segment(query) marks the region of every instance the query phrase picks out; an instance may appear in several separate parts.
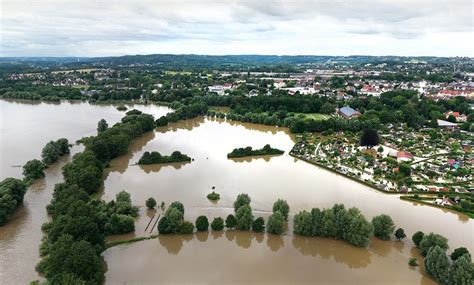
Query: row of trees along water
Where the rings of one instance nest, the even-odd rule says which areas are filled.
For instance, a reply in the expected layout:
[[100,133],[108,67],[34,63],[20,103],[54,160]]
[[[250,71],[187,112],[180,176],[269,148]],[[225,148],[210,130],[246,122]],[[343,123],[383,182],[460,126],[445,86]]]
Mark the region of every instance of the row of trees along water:
[[110,160],[126,153],[133,139],[155,128],[154,117],[136,110],[130,110],[120,122],[110,128],[105,120],[98,122],[98,135],[90,137],[83,138],[77,142],[85,144],[85,150],[81,153],[76,154],[63,168],[64,182],[56,185],[53,194],[53,198],[46,208],[53,221],[44,224],[42,228],[46,234],[40,249],[43,259],[37,266],[37,270],[45,275],[49,282],[53,284],[102,284],[104,272],[100,255],[105,248],[105,236],[133,232],[135,228],[134,219],[138,214],[138,208],[132,205],[130,195],[123,191],[117,194],[115,200],[107,202],[92,198],[91,195],[96,193],[103,184],[102,172],[108,165]]
[[[343,204],[335,204],[332,208],[326,209],[313,208],[310,212],[303,210],[293,216],[293,230],[294,234],[306,236],[332,238],[345,241],[355,246],[362,247],[367,247],[373,235],[382,240],[389,240],[393,234],[399,242],[407,236],[402,228],[395,229],[395,225],[390,216],[383,214],[375,216],[370,223],[357,208],[346,209]],[[425,258],[424,262],[427,274],[439,283],[452,285],[465,284],[472,284],[474,268],[469,251],[463,247],[455,249],[451,255],[452,263],[448,259],[447,251],[449,247],[447,238],[434,233],[426,234],[418,232],[413,235],[412,239]],[[225,220],[221,217],[215,217],[210,224],[206,216],[198,216],[195,222],[196,231],[207,231],[210,225],[213,231],[220,231],[226,228],[246,231],[265,232],[278,235],[283,234],[290,210],[289,205],[285,200],[279,199],[273,204],[272,212],[266,223],[262,217],[254,217],[250,206],[251,198],[246,194],[239,194],[234,203],[234,214],[229,214]],[[195,230],[192,222],[184,220],[185,209],[181,202],[175,201],[169,207],[158,223],[157,229],[160,234],[191,234]],[[417,259],[411,259],[409,264],[416,267]]]
[[44,147],[41,154],[42,160],[33,159],[25,163],[23,167],[23,179],[18,179],[10,177],[0,182],[0,226],[5,225],[13,215],[15,211],[22,203],[28,187],[34,180],[45,176],[44,170],[50,165],[58,160],[62,156],[70,153],[70,146],[68,140],[64,138],[62,138],[55,141],[48,142]]

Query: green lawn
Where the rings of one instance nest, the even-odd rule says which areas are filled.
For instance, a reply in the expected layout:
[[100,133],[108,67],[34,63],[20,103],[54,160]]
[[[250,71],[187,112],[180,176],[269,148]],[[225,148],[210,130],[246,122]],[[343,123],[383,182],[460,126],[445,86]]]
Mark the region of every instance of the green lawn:
[[178,75],[176,74],[183,75],[191,75],[191,72],[183,71],[165,71],[165,74],[170,75]]
[[296,113],[297,115],[302,114],[308,119],[319,120],[324,120],[330,118],[331,116],[329,115],[317,113]]

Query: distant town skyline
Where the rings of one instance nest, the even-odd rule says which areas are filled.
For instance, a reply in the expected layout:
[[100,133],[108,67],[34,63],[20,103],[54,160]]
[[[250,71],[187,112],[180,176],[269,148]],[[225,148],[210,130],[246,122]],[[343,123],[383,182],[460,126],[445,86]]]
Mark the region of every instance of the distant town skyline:
[[197,54],[220,55],[245,54],[278,55],[366,55],[425,56],[474,56],[473,5],[471,0],[456,0],[452,1],[432,0],[411,1],[407,0],[392,1],[382,0],[338,1],[319,0],[271,1],[231,0],[224,1],[196,0],[155,1],[147,0],[134,1],[51,0],[2,0],[0,30],[0,56],[114,56],[140,54]]

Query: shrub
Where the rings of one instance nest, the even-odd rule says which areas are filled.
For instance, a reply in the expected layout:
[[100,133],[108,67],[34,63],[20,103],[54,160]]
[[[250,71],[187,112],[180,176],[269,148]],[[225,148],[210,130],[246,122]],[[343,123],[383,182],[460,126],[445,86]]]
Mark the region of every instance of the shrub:
[[278,235],[284,232],[284,223],[285,222],[284,217],[279,211],[275,211],[269,218],[267,224],[267,232]]
[[131,216],[118,214],[113,214],[109,220],[105,225],[105,231],[107,235],[122,234],[133,232],[135,229],[134,220]]
[[146,207],[149,209],[153,209],[157,204],[155,199],[151,197],[147,199],[145,205],[146,203]]
[[195,221],[197,231],[208,231],[209,224],[208,219],[206,216],[202,216],[197,217],[196,222]]
[[221,217],[217,217],[215,218],[214,218],[211,224],[211,229],[214,231],[222,231],[224,227],[224,221]]
[[265,229],[265,222],[263,218],[261,217],[259,217],[253,221],[252,226],[252,230],[255,232],[263,232]]
[[409,263],[410,266],[418,266],[417,259],[415,258],[410,258]]
[[207,196],[208,199],[214,201],[216,201],[220,199],[220,195],[217,193],[213,191],[214,192],[209,193]]
[[237,222],[235,216],[231,214],[229,214],[226,219],[225,222],[225,226],[230,229],[232,229],[236,227]]
[[179,233],[184,234],[192,234],[194,230],[194,226],[191,222],[187,221],[182,221],[184,222],[180,225],[179,232]]
[[403,229],[402,228],[398,228],[395,232],[395,238],[396,236],[397,240],[401,241],[400,240],[406,237],[406,235]]

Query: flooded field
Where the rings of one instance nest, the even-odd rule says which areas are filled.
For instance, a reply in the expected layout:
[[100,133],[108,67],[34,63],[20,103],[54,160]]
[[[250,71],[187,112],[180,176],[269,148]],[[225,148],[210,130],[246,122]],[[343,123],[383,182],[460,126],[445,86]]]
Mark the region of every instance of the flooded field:
[[[380,213],[390,214],[398,227],[403,227],[409,237],[417,230],[440,233],[448,237],[451,250],[461,245],[474,252],[474,222],[463,215],[444,210],[402,201],[396,196],[385,195],[340,176],[295,159],[287,154],[294,142],[287,129],[204,118],[197,118],[158,129],[135,140],[128,154],[114,160],[104,174],[104,190],[98,195],[109,202],[119,191],[126,190],[131,194],[133,204],[140,206],[140,216],[136,221],[136,231],[132,234],[109,237],[110,241],[157,234],[156,229],[144,231],[151,217],[161,213],[145,209],[145,199],[152,197],[167,204],[177,200],[185,205],[185,219],[193,221],[199,215],[224,217],[233,211],[232,204],[239,193],[248,193],[252,199],[251,205],[255,216],[268,217],[273,203],[278,198],[286,199],[291,207],[290,221],[295,213],[303,209],[331,207],[335,203],[358,207],[368,219]],[[431,280],[423,275],[421,269],[409,269],[408,258],[419,255],[410,240],[385,242],[373,239],[368,249],[360,249],[336,240],[292,236],[291,221],[284,237],[233,231],[188,235],[166,236],[131,244],[113,247],[102,253],[107,265],[106,284],[205,283],[267,283],[286,284],[290,283],[359,284],[433,284]],[[11,176],[20,177],[21,169],[11,166],[20,165],[30,159],[40,157],[41,149],[48,140],[66,137],[72,142],[81,137],[95,134],[98,119],[105,118],[111,125],[124,115],[112,106],[94,106],[82,103],[42,104],[25,104],[0,100],[1,114],[1,178]],[[31,186],[25,197],[25,202],[10,223],[0,229],[0,284],[25,284],[39,277],[33,268],[39,260],[38,249],[42,235],[40,227],[47,219],[45,207],[49,202],[54,184],[62,180],[60,169],[66,158],[49,168],[45,179],[40,179]],[[177,149],[195,160],[182,164],[141,166],[135,165],[145,151],[158,151],[167,156]],[[235,148],[249,146],[260,148],[266,144],[284,150],[286,154],[278,156],[236,159],[227,159],[226,155]],[[137,106],[144,111],[158,116],[167,113],[168,108],[153,106]],[[222,198],[217,202],[211,202],[205,197],[213,188]],[[72,153],[82,150],[76,146]]]
[[[452,249],[461,245],[473,249],[473,222],[464,215],[402,201],[396,196],[385,195],[340,176],[295,159],[287,154],[294,142],[286,129],[250,124],[235,123],[217,119],[197,118],[160,129],[135,141],[129,154],[113,161],[106,174],[105,187],[102,198],[106,200],[114,199],[116,193],[125,190],[131,193],[133,203],[141,207],[134,234],[110,237],[110,241],[157,234],[156,229],[144,231],[151,217],[157,213],[145,209],[144,203],[147,198],[153,197],[159,202],[164,201],[167,206],[174,200],[182,201],[186,209],[185,218],[194,222],[197,215],[206,215],[211,219],[217,216],[224,217],[233,211],[232,204],[238,194],[244,192],[250,195],[255,216],[268,217],[273,203],[278,198],[286,199],[290,205],[292,214],[303,209],[331,207],[335,203],[344,203],[347,207],[358,206],[367,218],[383,213],[391,215],[397,226],[403,227],[410,237],[417,230],[441,233],[449,238]],[[187,283],[200,282],[218,283],[223,280],[241,283],[260,283],[264,281],[278,283],[319,281],[323,283],[366,283],[379,284],[385,278],[392,283],[407,284],[429,284],[433,281],[407,266],[409,258],[418,254],[411,241],[400,242],[383,242],[374,239],[368,250],[355,248],[342,242],[325,239],[294,237],[289,229],[283,238],[265,235],[260,237],[248,233],[232,232],[208,235],[170,236],[112,248],[103,253],[108,265],[105,283],[151,283],[156,280],[172,283]],[[195,159],[191,163],[170,165],[140,166],[134,165],[145,151],[158,151],[163,154],[169,154],[177,149]],[[235,148],[249,146],[260,148],[266,144],[286,151],[284,155],[272,157],[247,158],[236,160],[227,159],[226,155]],[[205,196],[213,190],[221,194],[221,199],[216,203],[208,200]],[[179,269],[180,275],[172,270],[174,266]],[[238,266],[240,274],[233,273]]]

